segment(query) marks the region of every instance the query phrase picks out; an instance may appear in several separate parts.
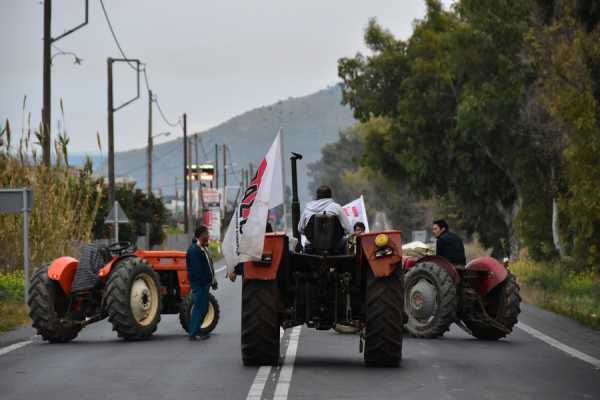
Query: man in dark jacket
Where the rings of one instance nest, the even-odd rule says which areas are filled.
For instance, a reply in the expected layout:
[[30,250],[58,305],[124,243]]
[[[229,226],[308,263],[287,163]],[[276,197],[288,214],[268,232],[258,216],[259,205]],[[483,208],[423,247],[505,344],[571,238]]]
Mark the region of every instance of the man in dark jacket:
[[[195,340],[199,333],[200,328],[208,309],[208,299],[209,289],[211,285],[216,289],[216,283],[212,260],[208,252],[208,244],[209,236],[208,227],[201,225],[196,228],[191,246],[187,250],[186,258],[188,277],[192,291],[194,307],[193,307],[191,319],[188,329],[189,340]],[[203,339],[208,338],[208,334],[203,334],[199,337]]]
[[437,239],[436,244],[436,254],[446,259],[455,265],[465,266],[466,262],[465,252],[463,243],[460,237],[452,232],[449,231],[449,227],[446,221],[442,219],[440,219],[433,222],[432,230],[434,235]]

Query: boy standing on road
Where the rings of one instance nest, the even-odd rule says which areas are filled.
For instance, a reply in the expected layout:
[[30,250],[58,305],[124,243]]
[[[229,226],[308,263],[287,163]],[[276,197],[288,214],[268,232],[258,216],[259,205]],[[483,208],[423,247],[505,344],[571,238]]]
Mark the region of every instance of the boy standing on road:
[[[187,250],[186,258],[188,277],[192,291],[194,305],[188,332],[189,340],[195,340],[199,333],[200,328],[208,309],[208,296],[210,287],[217,288],[212,260],[208,251],[208,246],[209,234],[208,229],[205,225],[201,225],[196,228],[191,246]],[[204,339],[208,338],[209,334],[201,334],[199,338]]]

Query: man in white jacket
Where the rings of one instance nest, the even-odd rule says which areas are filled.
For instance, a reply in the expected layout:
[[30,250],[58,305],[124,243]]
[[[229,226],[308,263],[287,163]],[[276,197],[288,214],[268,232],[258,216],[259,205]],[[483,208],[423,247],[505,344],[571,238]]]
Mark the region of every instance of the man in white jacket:
[[316,192],[316,199],[307,203],[300,219],[298,229],[301,234],[305,235],[305,229],[312,215],[325,213],[329,215],[336,215],[344,231],[344,235],[349,235],[352,231],[352,227],[347,217],[344,213],[342,207],[332,199],[332,191],[330,187],[326,186],[320,186]]

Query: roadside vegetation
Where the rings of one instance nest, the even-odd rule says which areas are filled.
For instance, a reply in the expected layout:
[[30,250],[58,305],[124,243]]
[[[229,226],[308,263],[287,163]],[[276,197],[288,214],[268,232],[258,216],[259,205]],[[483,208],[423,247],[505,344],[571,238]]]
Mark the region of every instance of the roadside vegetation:
[[27,307],[24,304],[24,276],[22,271],[4,272],[0,271],[0,333],[6,332],[28,322],[29,320]]
[[575,266],[562,262],[553,262],[547,263],[535,261],[528,257],[523,257],[517,261],[512,263],[510,269],[516,275],[521,286],[521,293],[526,301],[559,314],[565,315],[593,328],[600,330],[600,281],[594,271],[577,271]]

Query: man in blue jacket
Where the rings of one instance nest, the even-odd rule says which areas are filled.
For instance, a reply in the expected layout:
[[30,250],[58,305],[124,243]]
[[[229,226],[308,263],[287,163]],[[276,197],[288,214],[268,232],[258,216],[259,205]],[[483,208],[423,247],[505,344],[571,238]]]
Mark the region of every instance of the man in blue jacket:
[[[194,305],[188,331],[189,339],[194,341],[199,334],[200,328],[208,309],[208,299],[209,289],[211,286],[216,289],[216,282],[212,260],[208,251],[209,232],[206,226],[200,224],[195,231],[191,246],[187,250],[186,258],[188,277],[192,291]],[[199,338],[204,339],[208,338],[209,334],[201,334]]]

